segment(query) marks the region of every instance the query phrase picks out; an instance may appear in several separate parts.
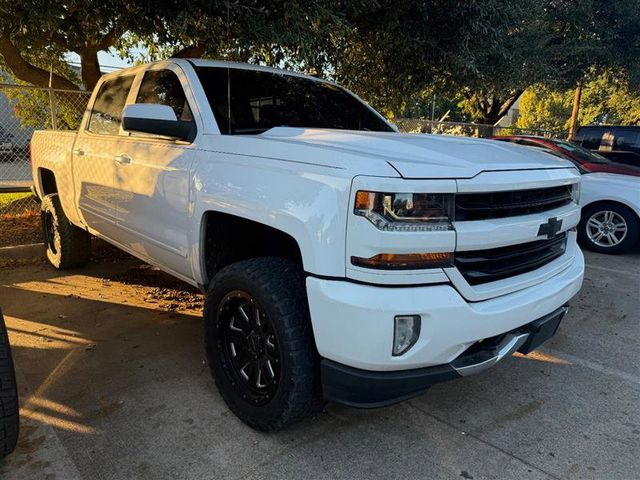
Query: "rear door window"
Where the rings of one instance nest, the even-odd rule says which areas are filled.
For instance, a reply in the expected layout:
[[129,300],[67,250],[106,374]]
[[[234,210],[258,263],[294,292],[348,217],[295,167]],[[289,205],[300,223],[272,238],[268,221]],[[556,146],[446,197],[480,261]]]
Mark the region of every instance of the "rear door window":
[[87,130],[93,133],[104,135],[118,135],[121,123],[122,113],[135,75],[128,75],[122,76],[103,82],[96,97],[87,126]]

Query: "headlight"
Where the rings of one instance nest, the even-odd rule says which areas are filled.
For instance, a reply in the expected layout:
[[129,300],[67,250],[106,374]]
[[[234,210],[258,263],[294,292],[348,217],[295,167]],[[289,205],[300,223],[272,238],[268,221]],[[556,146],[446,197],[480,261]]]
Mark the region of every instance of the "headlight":
[[580,200],[581,190],[581,182],[577,182],[572,185],[571,192],[571,197],[573,201],[577,204],[579,204]]
[[379,229],[385,231],[407,232],[416,231],[444,231],[453,229],[452,223],[454,203],[454,194],[401,193],[386,193],[363,191],[357,191],[354,210],[355,214],[366,218]]

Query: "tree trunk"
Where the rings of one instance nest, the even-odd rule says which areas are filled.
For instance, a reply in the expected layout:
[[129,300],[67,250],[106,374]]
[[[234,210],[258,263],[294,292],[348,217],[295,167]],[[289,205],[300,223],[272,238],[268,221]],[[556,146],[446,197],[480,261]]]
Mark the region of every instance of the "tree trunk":
[[48,88],[51,80],[51,86],[58,89],[79,90],[79,87],[71,81],[57,74],[51,74],[46,70],[33,65],[26,61],[17,47],[12,42],[10,36],[5,32],[0,35],[0,52],[6,65],[11,71],[16,78],[36,86]]
[[494,97],[490,99],[486,99],[482,102],[481,107],[483,113],[483,117],[480,121],[480,123],[491,125],[494,125],[505,116],[518,99],[524,90],[518,89],[511,94],[508,98],[502,99]]
[[96,49],[92,48],[87,48],[78,52],[81,59],[81,77],[85,89],[91,91],[96,85],[102,74],[101,72]]

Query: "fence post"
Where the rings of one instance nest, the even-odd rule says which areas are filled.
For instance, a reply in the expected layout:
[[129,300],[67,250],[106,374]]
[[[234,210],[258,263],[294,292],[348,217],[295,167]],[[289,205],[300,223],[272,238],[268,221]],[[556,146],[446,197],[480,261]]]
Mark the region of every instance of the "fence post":
[[48,90],[50,103],[51,119],[52,128],[53,130],[57,130],[56,108],[56,103],[55,94],[53,90],[54,89],[49,88]]
[[48,89],[51,117],[52,130],[57,130],[56,111],[56,101],[52,86],[53,67],[51,63],[50,68],[50,73]]

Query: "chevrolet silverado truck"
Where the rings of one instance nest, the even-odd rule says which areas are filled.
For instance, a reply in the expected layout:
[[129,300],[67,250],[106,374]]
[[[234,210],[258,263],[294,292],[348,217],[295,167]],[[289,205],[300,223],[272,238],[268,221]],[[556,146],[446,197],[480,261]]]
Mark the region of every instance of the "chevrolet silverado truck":
[[78,132],[35,131],[31,145],[34,188],[40,200],[47,259],[58,269],[77,268],[89,262],[91,236],[98,237],[204,291],[204,341],[211,372],[225,402],[240,419],[258,430],[278,430],[322,408],[326,400],[363,408],[387,405],[419,394],[435,383],[478,373],[515,352],[529,353],[554,334],[571,300],[581,287],[585,260],[575,241],[581,177],[572,164],[555,156],[489,140],[398,133],[397,129],[358,97],[334,83],[296,73],[250,65],[191,59],[172,59],[106,74],[95,88]]

